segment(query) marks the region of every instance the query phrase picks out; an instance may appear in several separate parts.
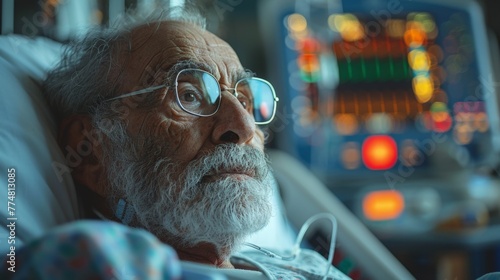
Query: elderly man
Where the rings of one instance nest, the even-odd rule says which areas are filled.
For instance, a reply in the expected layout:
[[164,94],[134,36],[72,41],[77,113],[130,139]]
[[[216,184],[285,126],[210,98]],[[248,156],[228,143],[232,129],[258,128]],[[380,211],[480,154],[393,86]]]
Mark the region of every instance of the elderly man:
[[60,122],[59,140],[62,150],[84,151],[84,158],[71,172],[80,193],[88,215],[116,221],[135,227],[147,229],[163,242],[173,247],[181,259],[210,264],[220,267],[233,267],[227,258],[246,236],[264,227],[268,222],[271,213],[270,196],[272,177],[263,152],[265,136],[257,125],[269,123],[275,114],[277,98],[271,85],[244,69],[233,49],[225,42],[203,28],[202,19],[185,13],[181,18],[156,20],[120,30],[97,31],[89,34],[67,51],[60,65],[49,74],[45,84],[45,93]]

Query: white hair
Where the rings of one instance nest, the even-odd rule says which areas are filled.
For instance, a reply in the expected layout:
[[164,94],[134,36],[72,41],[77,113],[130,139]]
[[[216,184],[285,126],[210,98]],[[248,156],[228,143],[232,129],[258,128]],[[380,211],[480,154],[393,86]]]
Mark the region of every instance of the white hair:
[[117,95],[121,81],[119,55],[122,51],[127,51],[131,43],[129,36],[132,30],[139,26],[157,24],[162,21],[177,21],[191,23],[205,30],[206,20],[202,13],[202,8],[194,2],[187,2],[184,6],[171,9],[155,9],[147,14],[130,12],[120,18],[109,27],[97,27],[89,30],[83,37],[74,39],[66,45],[64,53],[60,62],[48,75],[44,83],[44,94],[49,104],[58,118],[62,118],[74,114],[91,114],[100,109],[102,101]]

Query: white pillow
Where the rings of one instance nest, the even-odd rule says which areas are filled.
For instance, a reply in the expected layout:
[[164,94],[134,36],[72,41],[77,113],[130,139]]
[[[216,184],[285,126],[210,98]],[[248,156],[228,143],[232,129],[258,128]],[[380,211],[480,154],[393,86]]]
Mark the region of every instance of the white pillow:
[[[54,162],[64,164],[64,157],[56,142],[56,124],[41,93],[41,83],[46,75],[47,69],[55,65],[61,54],[61,44],[45,38],[30,38],[17,35],[0,36],[0,191],[0,253],[8,250],[13,244],[17,249],[23,244],[41,235],[54,226],[74,220],[79,217],[75,188],[69,172],[58,177],[53,167]],[[11,167],[15,169],[15,184],[15,195],[9,201],[8,190],[8,171]],[[8,211],[8,201],[15,203],[11,205],[12,214]],[[7,224],[15,223],[15,229],[6,227]],[[10,221],[6,218],[18,218]]]
[[[295,241],[296,235],[294,227],[289,223],[285,213],[286,210],[281,199],[276,181],[273,187],[272,208],[272,215],[267,226],[255,233],[248,236],[245,241],[258,245],[261,247],[281,252],[291,250]],[[243,247],[242,250],[248,250],[248,247]]]

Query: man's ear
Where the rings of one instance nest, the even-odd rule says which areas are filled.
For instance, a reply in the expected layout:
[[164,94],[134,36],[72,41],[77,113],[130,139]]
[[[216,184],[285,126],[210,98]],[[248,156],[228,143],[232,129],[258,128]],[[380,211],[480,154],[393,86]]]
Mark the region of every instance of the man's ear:
[[84,115],[72,115],[62,120],[59,127],[58,142],[65,156],[67,164],[72,170],[72,176],[76,184],[82,185],[101,196],[105,197],[105,188],[107,184],[105,173],[105,169],[102,163],[102,149],[103,141],[101,133],[93,127],[90,116]]

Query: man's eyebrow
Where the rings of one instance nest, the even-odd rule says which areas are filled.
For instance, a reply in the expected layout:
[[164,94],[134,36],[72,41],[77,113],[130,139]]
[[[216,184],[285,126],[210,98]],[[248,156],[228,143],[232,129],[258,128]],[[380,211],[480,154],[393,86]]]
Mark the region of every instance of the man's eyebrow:
[[237,76],[237,80],[241,80],[241,79],[254,77],[256,76],[254,72],[250,70],[246,69],[245,70],[239,71],[236,76]]
[[[173,80],[179,71],[186,69],[198,69],[206,71],[215,75],[215,71],[210,65],[191,60],[185,60],[174,63],[167,71],[167,73],[169,80]],[[237,81],[246,78],[255,77],[255,73],[250,70],[246,69],[244,70],[237,71],[235,76]]]
[[184,60],[177,62],[168,68],[167,72],[167,76],[168,74],[169,79],[173,79],[178,72],[185,69],[199,69],[204,70],[211,73],[211,69],[208,65],[198,62],[191,60]]

